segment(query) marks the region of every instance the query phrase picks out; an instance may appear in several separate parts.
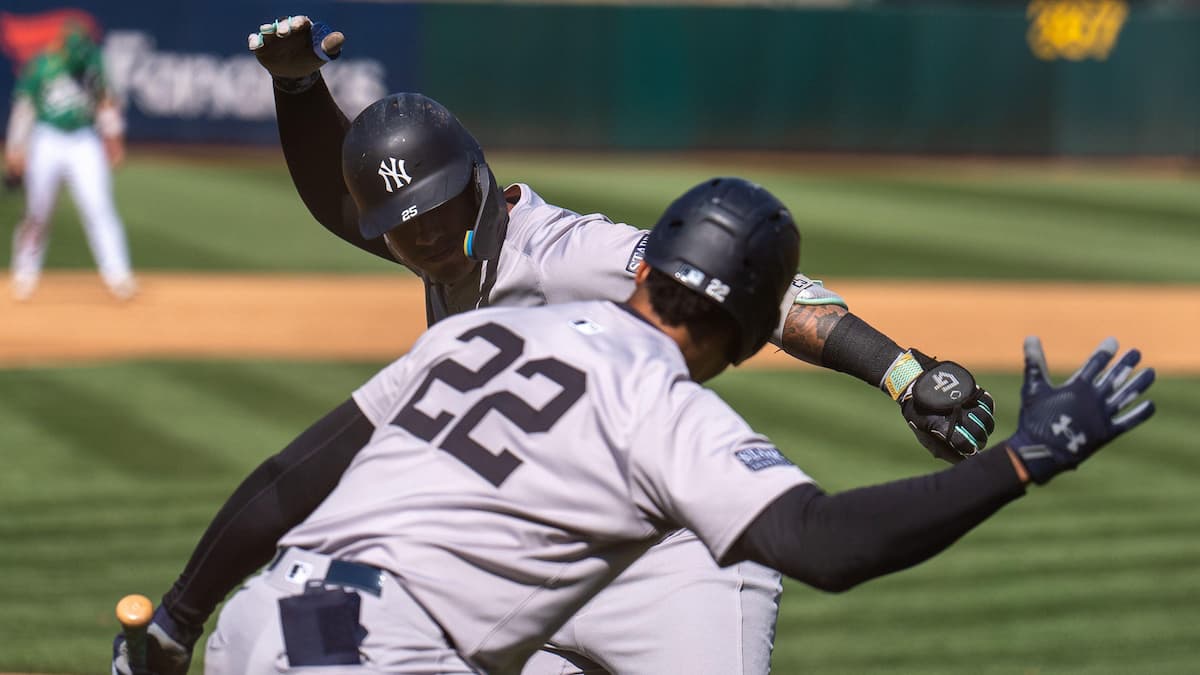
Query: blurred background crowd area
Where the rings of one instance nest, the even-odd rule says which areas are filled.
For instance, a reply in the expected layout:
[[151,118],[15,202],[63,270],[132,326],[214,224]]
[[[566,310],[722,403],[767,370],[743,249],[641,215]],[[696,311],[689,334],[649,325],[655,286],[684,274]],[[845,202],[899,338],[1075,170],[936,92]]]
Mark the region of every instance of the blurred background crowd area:
[[350,115],[389,91],[422,90],[455,110],[487,148],[682,150],[713,149],[1050,156],[1200,156],[1200,0],[864,0],[540,2],[239,1],[128,3],[83,0],[49,12],[44,0],[8,0],[0,17],[0,45],[11,67],[0,69],[0,96],[10,93],[18,65],[36,51],[66,16],[82,17],[100,38],[112,85],[129,118],[128,139],[133,143],[275,144],[273,104],[266,76],[245,48],[245,36],[269,17],[303,13],[326,21],[349,36],[345,55],[326,69],[334,94]]

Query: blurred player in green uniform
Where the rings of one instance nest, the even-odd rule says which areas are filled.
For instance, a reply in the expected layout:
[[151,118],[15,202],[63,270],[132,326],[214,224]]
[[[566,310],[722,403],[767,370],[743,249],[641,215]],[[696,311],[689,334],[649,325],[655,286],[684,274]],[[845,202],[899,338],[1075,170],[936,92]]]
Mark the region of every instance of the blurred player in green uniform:
[[116,166],[124,157],[124,123],[119,109],[108,91],[100,51],[82,26],[71,22],[65,26],[61,37],[25,65],[17,82],[6,138],[5,169],[9,177],[23,177],[27,198],[24,216],[14,231],[11,267],[13,296],[19,300],[29,300],[37,286],[48,245],[51,217],[60,181],[67,180],[102,279],[114,296],[125,301],[136,293],[124,230],[113,204],[110,165]]

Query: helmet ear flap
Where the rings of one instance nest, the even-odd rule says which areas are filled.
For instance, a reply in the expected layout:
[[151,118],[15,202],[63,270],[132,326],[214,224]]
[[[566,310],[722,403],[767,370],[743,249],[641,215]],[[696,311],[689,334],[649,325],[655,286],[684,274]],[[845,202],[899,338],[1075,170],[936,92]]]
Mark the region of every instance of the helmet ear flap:
[[473,182],[479,201],[479,208],[473,228],[467,233],[464,242],[464,251],[471,259],[483,261],[493,259],[498,256],[505,236],[508,222],[508,211],[503,192],[499,189],[494,176],[487,164],[481,161],[476,163],[473,172]]

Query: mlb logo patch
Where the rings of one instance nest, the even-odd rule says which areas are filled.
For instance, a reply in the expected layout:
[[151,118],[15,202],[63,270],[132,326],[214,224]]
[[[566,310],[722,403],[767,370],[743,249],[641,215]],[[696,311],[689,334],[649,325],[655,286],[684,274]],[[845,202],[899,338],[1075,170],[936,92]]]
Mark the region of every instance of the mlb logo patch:
[[313,566],[306,562],[300,561],[296,561],[291,564],[285,576],[289,582],[299,585],[303,585],[312,576]]
[[648,239],[650,233],[645,233],[639,240],[630,256],[626,267],[626,271],[632,274],[636,273],[637,269],[644,258]]
[[750,471],[758,471],[775,466],[787,466],[793,464],[777,448],[768,446],[746,448],[736,451],[735,455]]
[[681,264],[678,269],[674,274],[675,278],[682,283],[693,288],[698,289],[702,286],[705,280],[705,276],[704,272],[687,264]]

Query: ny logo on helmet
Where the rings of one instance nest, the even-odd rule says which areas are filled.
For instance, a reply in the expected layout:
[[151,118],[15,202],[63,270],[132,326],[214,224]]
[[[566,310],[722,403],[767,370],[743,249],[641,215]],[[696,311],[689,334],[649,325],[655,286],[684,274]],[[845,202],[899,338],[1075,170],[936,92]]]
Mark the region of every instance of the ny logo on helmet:
[[394,191],[392,181],[395,183],[395,189],[399,189],[411,183],[413,179],[405,172],[405,160],[398,160],[392,156],[385,160],[381,160],[380,167],[378,173],[383,178],[387,192],[391,193]]

